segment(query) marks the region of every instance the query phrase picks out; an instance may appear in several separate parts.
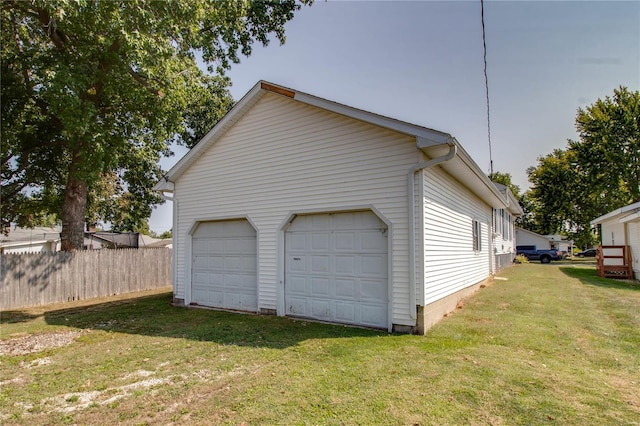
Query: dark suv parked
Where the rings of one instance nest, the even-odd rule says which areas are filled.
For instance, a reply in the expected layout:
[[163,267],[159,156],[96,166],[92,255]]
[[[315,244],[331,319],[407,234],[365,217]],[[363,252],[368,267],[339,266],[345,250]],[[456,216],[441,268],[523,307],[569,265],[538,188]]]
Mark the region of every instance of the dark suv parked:
[[586,257],[595,257],[597,253],[597,250],[594,248],[590,249],[588,249],[581,252],[576,253],[576,256],[579,257],[583,258]]

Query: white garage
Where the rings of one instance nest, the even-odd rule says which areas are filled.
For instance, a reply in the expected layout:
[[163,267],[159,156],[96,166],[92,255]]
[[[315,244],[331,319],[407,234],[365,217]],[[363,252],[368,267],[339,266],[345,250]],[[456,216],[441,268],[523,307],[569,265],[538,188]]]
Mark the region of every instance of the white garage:
[[229,220],[225,221],[203,222],[198,224],[193,233],[192,240],[192,257],[191,304],[218,308],[248,311],[258,311],[257,284],[256,231],[247,220]]
[[[261,80],[154,187],[173,203],[173,258],[174,306],[195,304],[408,332],[421,333],[457,306],[460,299],[472,293],[495,271],[495,249],[506,244],[493,228],[493,211],[505,210],[510,216],[520,209],[497,188],[452,135],[333,102],[302,92]],[[228,218],[242,218],[247,220],[228,222]]]
[[332,322],[388,328],[388,273],[387,226],[371,211],[354,212],[305,215],[296,217],[285,232],[285,295],[286,315],[302,317]]

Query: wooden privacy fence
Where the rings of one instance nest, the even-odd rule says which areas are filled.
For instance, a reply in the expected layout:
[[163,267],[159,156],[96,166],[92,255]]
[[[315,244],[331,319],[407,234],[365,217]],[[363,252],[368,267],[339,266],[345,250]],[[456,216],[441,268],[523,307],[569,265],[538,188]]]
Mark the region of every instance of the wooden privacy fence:
[[172,249],[158,248],[156,249],[142,249],[96,250],[69,252],[6,254],[1,256],[0,273],[1,277],[0,300],[0,310],[16,309],[48,304],[116,295],[171,286]]

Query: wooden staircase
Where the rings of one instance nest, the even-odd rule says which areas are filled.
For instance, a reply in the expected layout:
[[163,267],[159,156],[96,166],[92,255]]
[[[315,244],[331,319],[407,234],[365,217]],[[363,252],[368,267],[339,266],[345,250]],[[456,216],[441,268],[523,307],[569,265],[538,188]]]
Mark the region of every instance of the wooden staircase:
[[597,261],[597,272],[600,277],[626,279],[633,279],[632,261],[630,247],[628,246],[616,246],[608,245],[606,246],[599,246],[597,249],[596,263]]

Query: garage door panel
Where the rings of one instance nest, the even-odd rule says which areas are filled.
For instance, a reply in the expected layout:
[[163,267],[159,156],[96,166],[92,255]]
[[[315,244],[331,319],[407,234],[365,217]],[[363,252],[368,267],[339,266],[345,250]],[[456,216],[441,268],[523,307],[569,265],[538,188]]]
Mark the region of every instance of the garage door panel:
[[306,246],[306,235],[301,233],[296,233],[294,234],[289,234],[288,237],[287,244],[290,250],[305,250]]
[[356,307],[354,303],[350,303],[336,302],[336,319],[342,322],[352,323],[356,323],[358,319],[356,315]]
[[362,276],[374,276],[376,277],[386,275],[387,266],[386,263],[386,257],[381,255],[364,255],[360,257],[360,271]]
[[331,286],[329,278],[321,277],[310,277],[311,284],[309,293],[313,296],[331,296]]
[[292,296],[287,298],[287,313],[292,315],[303,316],[311,316],[307,312],[306,306],[308,298],[305,298]]
[[313,230],[325,230],[330,229],[330,218],[325,215],[315,215],[311,217],[311,221],[307,223],[308,229]]
[[354,255],[335,255],[335,270],[337,274],[357,275],[356,269],[357,257]]
[[361,300],[366,301],[378,301],[387,298],[387,283],[382,281],[366,280],[364,279],[360,281],[360,292]]
[[209,258],[206,256],[195,256],[193,262],[193,267],[199,269],[204,268],[208,268],[209,264]]
[[361,212],[350,212],[348,213],[342,213],[334,215],[333,219],[332,229],[350,229],[348,230],[356,229],[356,222]]
[[342,251],[353,251],[357,249],[356,240],[356,233],[352,232],[335,232],[335,249]]
[[379,324],[379,320],[382,316],[386,316],[386,307],[378,305],[374,305],[360,304],[360,320],[362,324],[369,325],[375,325]]
[[[386,226],[371,211],[303,216],[298,216],[291,224],[285,234],[285,311],[287,315],[301,316],[327,321],[387,328],[388,293],[387,262],[387,239]],[[364,302],[366,309],[361,308]]]
[[331,320],[332,317],[331,312],[331,301],[323,299],[309,299],[311,304],[311,310],[310,315],[314,318],[322,320]]
[[328,273],[330,269],[329,265],[330,263],[330,255],[311,255],[311,268],[309,272],[313,274]]
[[194,253],[207,253],[209,249],[208,245],[208,241],[205,240],[195,239],[193,241],[193,249]]
[[193,260],[192,267],[192,302],[201,305],[229,309],[257,311],[257,286],[256,233],[252,226],[245,220],[210,222],[200,223],[196,229],[192,239]]
[[310,244],[310,248],[313,250],[324,251],[328,251],[331,249],[330,244],[330,234],[326,233],[314,233],[310,235],[311,239]]
[[359,233],[360,239],[360,244],[359,249],[364,252],[386,253],[386,244],[387,240],[386,238],[386,234],[378,230],[373,231],[363,231]]
[[341,299],[348,299],[353,300],[356,296],[356,292],[358,284],[356,279],[352,279],[337,278],[335,281],[335,289],[336,287],[335,295]]
[[292,256],[287,256],[287,272],[291,273],[306,272],[306,257],[301,255],[294,255]]
[[307,281],[306,277],[302,276],[303,277],[295,276],[290,276],[287,281],[288,289],[289,293],[293,295],[307,295]]

